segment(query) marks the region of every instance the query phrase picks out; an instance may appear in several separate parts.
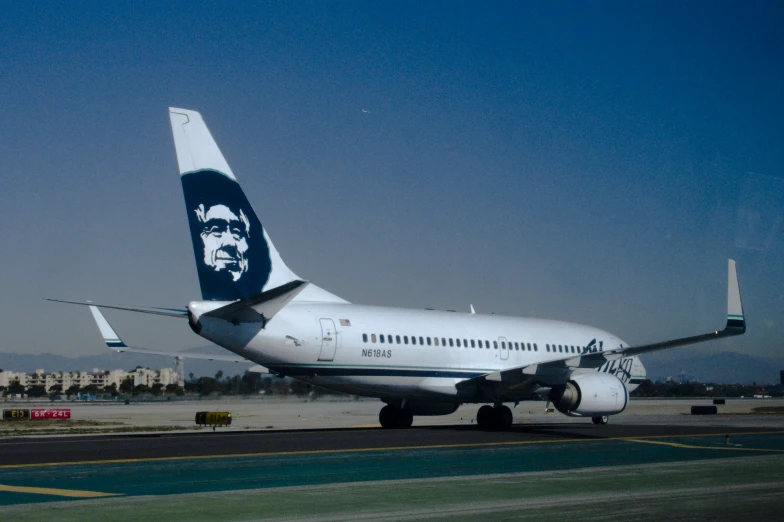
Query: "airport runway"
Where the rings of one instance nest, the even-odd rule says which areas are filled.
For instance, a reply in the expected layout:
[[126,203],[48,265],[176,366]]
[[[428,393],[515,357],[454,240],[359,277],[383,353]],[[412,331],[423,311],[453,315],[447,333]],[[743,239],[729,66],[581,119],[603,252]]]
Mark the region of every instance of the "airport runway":
[[639,401],[606,426],[595,426],[588,421],[543,413],[541,403],[522,404],[515,411],[517,424],[509,432],[484,432],[474,425],[475,408],[466,407],[451,416],[419,419],[412,430],[377,429],[377,404],[370,401],[271,401],[263,400],[120,405],[73,405],[74,417],[128,428],[162,426],[189,429],[195,411],[206,409],[232,411],[235,421],[230,430],[101,435],[11,436],[0,438],[0,503],[4,516],[17,522],[52,518],[61,521],[88,519],[194,521],[278,519],[283,520],[456,520],[532,518],[552,519],[721,520],[776,518],[784,491],[784,416],[752,414],[759,401],[729,402],[719,416],[687,416],[690,404],[682,401]]
[[17,521],[46,519],[77,520],[100,517],[104,520],[189,520],[307,519],[324,520],[473,519],[480,515],[487,520],[516,518],[522,513],[547,519],[562,516],[604,518],[723,520],[769,516],[776,511],[784,489],[784,431],[765,428],[628,424],[603,426],[569,423],[518,426],[508,432],[485,432],[469,425],[435,426],[396,431],[373,428],[351,429],[257,431],[7,439],[0,443],[0,501],[5,515]]
[[699,436],[712,437],[722,442],[727,434],[771,432],[766,428],[674,426],[636,424],[596,426],[585,423],[579,423],[516,426],[507,432],[483,431],[471,425],[437,426],[404,430],[362,429],[324,429],[265,431],[221,431],[192,433],[84,436],[59,437],[55,439],[29,437],[3,440],[0,444],[0,468],[16,465],[101,462],[106,461],[240,455],[245,456],[258,456],[300,452],[305,453],[332,451],[359,451],[412,448],[437,448],[524,444],[542,442],[664,437]]

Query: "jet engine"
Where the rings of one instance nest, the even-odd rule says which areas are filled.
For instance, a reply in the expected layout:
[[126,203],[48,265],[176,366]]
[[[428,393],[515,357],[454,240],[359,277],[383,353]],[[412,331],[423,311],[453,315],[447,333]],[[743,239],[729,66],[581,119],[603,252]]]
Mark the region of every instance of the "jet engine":
[[553,387],[548,397],[558,411],[569,416],[586,416],[590,417],[612,415],[620,413],[624,410],[628,402],[628,391],[622,381],[610,374],[595,372],[574,374],[568,382],[564,385]]

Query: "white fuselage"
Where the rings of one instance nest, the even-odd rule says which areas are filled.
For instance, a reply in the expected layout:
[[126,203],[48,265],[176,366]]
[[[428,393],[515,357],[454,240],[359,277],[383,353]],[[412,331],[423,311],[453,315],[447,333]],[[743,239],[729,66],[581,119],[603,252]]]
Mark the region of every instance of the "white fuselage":
[[[198,301],[188,305],[194,319],[199,319],[199,335],[280,374],[286,375],[327,388],[365,396],[451,402],[492,402],[476,390],[459,390],[458,382],[501,370],[562,359],[567,355],[627,346],[620,338],[598,328],[559,321],[430,310],[294,301],[282,310],[262,329],[260,323],[233,323],[200,315],[227,303]],[[614,374],[632,391],[645,376],[645,370],[637,357],[627,357],[607,363],[597,370]],[[534,396],[547,386],[533,383],[519,389],[516,395],[507,395],[506,400],[520,400]]]

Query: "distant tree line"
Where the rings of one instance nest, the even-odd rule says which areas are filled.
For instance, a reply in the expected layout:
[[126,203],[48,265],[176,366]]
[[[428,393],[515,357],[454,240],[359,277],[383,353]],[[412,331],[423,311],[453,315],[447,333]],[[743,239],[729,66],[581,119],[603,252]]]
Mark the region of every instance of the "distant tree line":
[[203,396],[216,395],[291,395],[305,397],[315,397],[339,393],[288,378],[280,378],[246,371],[244,374],[225,377],[221,369],[212,377],[196,377],[191,373],[183,388],[176,384],[163,385],[158,383],[151,385],[134,385],[133,376],[128,376],[117,386],[113,384],[104,388],[93,385],[82,387],[74,385],[64,390],[61,385],[55,385],[50,388],[48,393],[43,386],[23,386],[15,379],[6,388],[0,387],[0,393],[4,396],[25,394],[31,398],[55,397],[62,395],[70,396],[85,395],[93,395],[97,397],[140,396],[148,395],[157,396],[174,396],[195,395]]
[[243,375],[237,375],[230,377],[224,377],[223,372],[219,370],[214,377],[203,377],[195,378],[190,373],[190,380],[185,383],[185,392],[205,396],[213,394],[228,395],[291,395],[303,397],[316,397],[324,395],[343,395],[336,392],[288,378],[283,378],[246,371]]
[[[307,397],[313,398],[325,395],[344,395],[323,388],[288,378],[282,378],[245,371],[244,374],[224,378],[223,371],[218,371],[213,378],[205,376],[196,378],[191,373],[183,388],[176,384],[163,385],[158,383],[151,386],[141,385],[134,386],[133,376],[128,376],[120,384],[119,388],[114,384],[104,388],[99,388],[94,385],[83,387],[74,385],[63,391],[62,385],[53,385],[47,393],[43,386],[22,386],[17,379],[4,388],[0,386],[0,392],[3,396],[24,394],[32,398],[63,395],[71,396],[82,395],[91,395],[107,397],[153,395],[151,396],[218,395],[240,396],[245,395],[273,395]],[[784,396],[784,388],[780,385],[705,384],[696,382],[679,383],[675,382],[655,382],[646,379],[631,393],[631,397],[650,398],[706,397],[749,397],[761,394],[776,396]]]

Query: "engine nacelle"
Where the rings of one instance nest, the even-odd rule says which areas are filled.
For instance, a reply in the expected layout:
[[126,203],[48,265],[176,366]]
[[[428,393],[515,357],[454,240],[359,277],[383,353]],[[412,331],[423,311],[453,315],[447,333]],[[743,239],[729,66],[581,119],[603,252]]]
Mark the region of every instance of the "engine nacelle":
[[594,372],[575,374],[565,385],[552,388],[549,395],[554,407],[560,412],[570,416],[601,416],[618,414],[624,410],[628,402],[628,391],[622,381],[610,374]]

